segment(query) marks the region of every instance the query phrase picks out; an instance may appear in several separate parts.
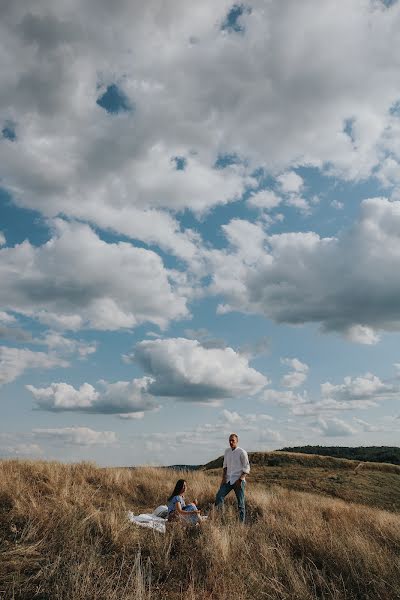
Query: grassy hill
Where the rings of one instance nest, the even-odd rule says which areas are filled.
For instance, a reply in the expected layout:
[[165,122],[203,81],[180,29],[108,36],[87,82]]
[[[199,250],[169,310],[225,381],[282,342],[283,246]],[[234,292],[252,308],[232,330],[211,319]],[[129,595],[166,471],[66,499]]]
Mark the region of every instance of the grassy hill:
[[390,463],[400,465],[400,447],[377,446],[365,447],[343,447],[335,446],[331,447],[321,446],[298,446],[300,447],[284,448],[281,450],[284,452],[289,452],[313,454],[324,456],[330,456],[338,458],[345,458],[353,460],[362,461],[386,463]]
[[211,517],[201,528],[189,530],[175,525],[164,535],[131,524],[127,519],[127,511],[131,510],[138,514],[165,502],[176,479],[182,476],[188,480],[189,496],[198,496],[201,509],[210,510],[220,477],[211,469],[183,473],[153,468],[127,469],[102,469],[90,464],[65,465],[60,463],[0,461],[0,599],[5,600],[217,600],[248,600],[266,598],[273,600],[314,600],[322,598],[337,600],[392,600],[400,596],[399,548],[400,544],[400,515],[332,498],[291,490],[275,485],[265,485],[264,475],[258,476],[257,469],[265,469],[265,455],[258,454],[259,464],[253,460],[253,474],[248,486],[248,521],[244,527],[238,523],[233,498],[229,499],[224,515],[210,513]]
[[[400,466],[384,463],[370,463],[330,457],[290,452],[277,451],[264,453],[249,453],[249,457],[252,468],[250,480],[262,484],[268,489],[271,485],[278,485],[290,490],[304,491],[339,498],[349,502],[359,503],[400,512]],[[203,466],[204,470],[214,472],[222,468],[223,456]]]

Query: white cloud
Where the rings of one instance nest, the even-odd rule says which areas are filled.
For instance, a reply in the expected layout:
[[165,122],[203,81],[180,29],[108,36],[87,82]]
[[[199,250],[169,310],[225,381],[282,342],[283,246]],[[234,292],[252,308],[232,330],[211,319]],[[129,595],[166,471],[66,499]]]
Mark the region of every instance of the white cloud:
[[205,348],[199,341],[182,338],[170,338],[168,339],[145,340],[137,344],[135,351],[135,359],[153,380],[149,385],[148,391],[155,396],[169,396],[194,401],[208,401],[214,399],[245,395],[254,395],[269,383],[266,377],[249,366],[248,359],[231,348]]
[[289,194],[286,199],[285,202],[286,205],[296,208],[305,215],[307,215],[311,212],[311,208],[310,204],[304,197],[294,194]]
[[[0,456],[4,458],[31,458],[40,457],[43,455],[43,451],[41,447],[37,444],[33,443],[19,443],[14,441],[11,439],[9,440],[0,441]],[[12,438],[13,436],[9,436]]]
[[70,445],[89,446],[98,445],[107,446],[115,444],[117,441],[117,437],[114,431],[96,431],[87,427],[67,427],[65,428],[57,428],[45,429],[40,428],[32,430],[34,437],[40,440],[46,440],[57,444]]
[[400,393],[400,386],[389,384],[383,382],[376,376],[370,373],[366,373],[365,375],[352,378],[345,376],[343,384],[334,384],[327,382],[321,384],[320,400],[313,401],[304,396],[304,401],[296,402],[293,400],[287,402],[290,406],[292,414],[300,416],[325,415],[331,415],[336,412],[354,410],[365,410],[372,407],[375,407],[385,400],[396,399]]
[[289,171],[284,173],[277,177],[277,181],[283,193],[294,193],[296,194],[300,192],[303,186],[304,182],[302,178],[298,174],[293,171]]
[[361,426],[363,431],[368,433],[379,432],[384,432],[386,428],[382,425],[374,425],[367,422],[366,421],[359,418],[354,418],[354,420],[357,424]]
[[159,256],[154,252],[123,242],[112,244],[104,242],[86,225],[56,220],[54,236],[45,244],[36,248],[27,241],[17,247],[0,250],[0,275],[2,282],[0,293],[0,301],[3,306],[45,322],[69,328],[90,327],[97,329],[114,330],[133,327],[148,320],[164,328],[169,321],[187,315],[186,300],[171,280],[173,275],[165,268]]
[[324,418],[320,417],[317,423],[317,428],[322,435],[329,437],[335,437],[350,436],[358,432],[357,430],[349,424],[340,419],[334,417],[330,418]]
[[[295,194],[302,185],[293,169],[302,165],[329,166],[332,172],[355,180],[370,174],[387,148],[395,160],[399,154],[396,139],[397,116],[388,110],[400,96],[397,57],[389,50],[398,46],[400,10],[396,4],[387,11],[380,2],[349,1],[338,11],[335,0],[275,3],[253,0],[250,11],[241,15],[242,34],[220,30],[232,3],[225,0],[175,3],[166,9],[153,0],[144,4],[121,2],[117,7],[82,5],[75,2],[36,2],[34,9],[20,0],[1,6],[2,93],[0,97],[0,117],[16,122],[17,140],[0,139],[0,156],[4,174],[3,183],[20,203],[52,217],[61,212],[166,248],[182,257],[193,258],[197,243],[191,231],[181,231],[176,219],[168,213],[190,208],[200,215],[215,205],[237,199],[250,182],[248,173],[260,166],[280,175],[283,190]],[[110,116],[95,101],[111,83],[118,84],[134,110]],[[224,168],[213,168],[219,155],[226,154],[246,158]],[[185,170],[175,170],[173,157],[186,159]],[[351,133],[345,128],[351,121]]]
[[263,250],[265,242],[267,238],[266,234],[262,226],[258,223],[252,223],[248,221],[240,219],[232,219],[229,223],[222,226],[225,235],[232,247],[236,248],[242,259],[246,263],[252,264],[253,262]]
[[242,425],[243,421],[243,417],[238,413],[235,411],[230,411],[226,409],[224,409],[221,413],[221,414],[226,422],[231,425],[238,424]]
[[85,358],[89,355],[95,353],[97,349],[97,343],[95,342],[87,343],[82,340],[77,340],[63,336],[60,332],[54,331],[47,331],[39,343],[42,343],[52,350],[56,350],[60,352],[68,354],[77,353],[80,358]]
[[0,322],[2,323],[11,324],[16,322],[16,320],[14,316],[7,313],[3,311],[0,311]]
[[287,365],[292,368],[292,371],[282,377],[281,384],[282,386],[290,388],[295,388],[300,386],[304,383],[307,378],[309,368],[307,364],[303,363],[296,358],[291,359],[287,358],[285,359],[281,359],[281,363]]
[[374,402],[378,402],[384,399],[390,398],[398,395],[399,391],[398,386],[394,386],[383,382],[375,375],[371,373],[366,373],[365,375],[352,378],[348,377],[344,377],[344,383],[336,385],[329,382],[321,384],[321,396],[325,399],[331,399],[335,401],[350,402],[355,402],[359,401],[370,400]]
[[0,246],[4,246],[6,243],[6,238],[3,232],[0,231]]
[[37,388],[32,385],[25,386],[35,398],[38,408],[54,412],[73,411],[93,413],[122,415],[126,418],[141,418],[144,412],[157,408],[157,403],[147,391],[150,381],[147,377],[130,381],[120,381],[113,383],[102,381],[100,391],[95,389],[91,384],[83,383],[78,390],[65,382],[53,383],[48,388]]
[[261,191],[253,192],[248,198],[247,202],[250,206],[261,209],[270,210],[277,207],[281,203],[282,199],[278,195],[273,192],[269,190],[259,190]]
[[359,325],[355,325],[349,327],[346,331],[345,336],[349,341],[366,345],[372,345],[378,343],[381,337],[370,327]]
[[37,401],[40,408],[50,410],[71,410],[88,409],[95,403],[99,396],[98,393],[92,385],[85,383],[78,389],[66,383],[53,383],[48,388],[37,388],[32,385],[25,386],[33,395]]
[[293,392],[292,390],[285,390],[285,391],[270,389],[268,389],[263,391],[262,397],[263,401],[267,403],[277,404],[281,406],[286,406],[293,407],[308,402],[307,392],[303,392],[303,394]]
[[232,426],[232,428],[236,426],[242,430],[255,430],[257,425],[265,421],[270,421],[274,419],[270,415],[262,413],[254,414],[240,414],[236,411],[231,411],[224,409],[220,412],[222,419],[222,424]]
[[307,377],[306,373],[296,371],[292,371],[282,377],[281,381],[281,385],[288,388],[295,388],[299,387],[306,381]]
[[56,367],[67,367],[68,363],[63,359],[53,355],[40,352],[35,352],[28,349],[4,346],[0,346],[0,385],[12,382],[18,377],[22,375],[27,369],[50,369]]
[[302,233],[285,233],[268,236],[251,241],[251,251],[242,250],[242,246],[235,242],[226,250],[211,250],[208,256],[213,274],[213,279],[209,292],[224,296],[225,302],[219,306],[218,313],[225,313],[231,310],[261,314],[279,323],[300,324],[310,322],[319,322],[325,331],[336,331],[359,343],[370,344],[378,341],[378,330],[400,330],[400,306],[397,300],[400,296],[400,281],[392,275],[400,269],[400,239],[398,235],[400,224],[400,203],[381,198],[375,198],[362,201],[360,220],[336,238],[322,238],[314,232]]
[[1,325],[1,320],[0,322],[0,339],[7,339],[8,341],[22,343],[32,343],[33,339],[32,334],[28,331],[19,327],[13,326],[10,327]]
[[336,200],[333,200],[330,204],[332,208],[336,209],[337,210],[343,210],[344,208],[344,203],[340,201]]
[[266,428],[266,429],[261,430],[258,439],[259,442],[270,444],[276,444],[282,442],[282,437],[279,431]]

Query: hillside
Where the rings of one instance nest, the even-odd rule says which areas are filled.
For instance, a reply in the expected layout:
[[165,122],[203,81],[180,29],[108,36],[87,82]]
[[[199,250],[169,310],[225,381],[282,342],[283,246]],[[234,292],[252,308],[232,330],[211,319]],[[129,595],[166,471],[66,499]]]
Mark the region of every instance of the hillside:
[[386,463],[390,463],[400,465],[400,447],[379,446],[363,447],[343,447],[335,446],[331,447],[321,446],[300,446],[298,447],[284,448],[279,451],[286,452],[290,452],[312,454],[362,461]]
[[65,465],[58,463],[3,461],[0,465],[0,597],[5,600],[229,600],[260,600],[315,600],[325,598],[335,600],[392,600],[400,596],[400,575],[398,550],[400,543],[400,515],[310,494],[269,487],[253,481],[248,490],[248,519],[245,526],[238,524],[231,498],[224,516],[210,512],[210,519],[200,528],[189,530],[174,526],[164,535],[130,524],[126,511],[144,512],[165,501],[176,479],[183,474],[187,479],[190,495],[198,496],[200,507],[210,510],[219,479],[210,470],[187,473],[172,473],[165,469],[102,469],[90,464]]
[[[348,502],[359,503],[395,511],[400,511],[400,466],[384,463],[369,463],[316,455],[278,451],[265,453],[249,453],[249,457],[252,468],[249,480],[262,484],[268,489],[271,485],[278,485],[287,489],[310,492],[323,495],[340,498]],[[223,456],[204,465],[203,469],[212,473],[222,468]]]

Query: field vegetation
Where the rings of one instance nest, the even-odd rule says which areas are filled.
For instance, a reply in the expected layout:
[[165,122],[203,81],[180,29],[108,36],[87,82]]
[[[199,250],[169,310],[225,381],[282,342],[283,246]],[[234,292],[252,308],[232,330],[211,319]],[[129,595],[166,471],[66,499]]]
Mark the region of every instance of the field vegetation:
[[[364,462],[335,458],[328,456],[320,456],[290,452],[277,451],[264,453],[258,452],[249,453],[249,458],[252,466],[251,479],[267,488],[274,485],[278,485],[291,490],[304,491],[342,499],[348,502],[354,502],[400,512],[400,466],[386,463]],[[223,456],[207,464],[203,468],[216,473],[222,466]]]
[[291,452],[313,454],[340,458],[344,458],[361,461],[393,463],[400,466],[400,447],[379,446],[361,447],[350,447],[334,446],[330,447],[324,446],[311,446],[303,446],[288,448],[283,448],[282,451],[287,452]]
[[[256,477],[248,479],[248,521],[245,526],[238,523],[233,499],[229,501],[224,515],[212,515],[212,504],[220,475],[210,469],[183,473],[163,469],[143,468],[133,469],[99,468],[89,463],[71,464],[11,461],[0,462],[0,599],[5,600],[179,600],[247,600],[265,598],[273,600],[309,600],[318,598],[333,600],[393,600],[400,597],[400,514],[316,494],[293,490],[277,485],[267,485]],[[211,511],[211,517],[202,527],[189,529],[173,525],[165,535],[133,525],[127,518],[127,511],[146,512],[165,501],[175,480],[183,475],[188,481],[189,495],[198,496],[200,507]],[[254,465],[255,471],[265,467]]]

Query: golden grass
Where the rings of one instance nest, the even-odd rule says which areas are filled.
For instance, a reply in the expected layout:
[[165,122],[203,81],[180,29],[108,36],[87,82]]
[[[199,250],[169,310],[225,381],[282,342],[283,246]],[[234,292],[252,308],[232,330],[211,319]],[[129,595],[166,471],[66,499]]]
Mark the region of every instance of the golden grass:
[[175,526],[165,535],[132,525],[126,518],[127,511],[142,512],[164,502],[177,478],[184,476],[188,482],[190,495],[197,496],[201,507],[210,508],[219,482],[218,476],[205,472],[177,473],[162,469],[101,469],[91,464],[65,465],[57,463],[4,461],[0,465],[0,600],[162,600],[245,600],[265,598],[273,600],[308,600],[320,598],[335,600],[371,599],[390,600],[400,597],[400,515],[329,498],[275,487],[268,490],[260,484],[248,482],[248,523],[244,526],[238,523],[234,503],[229,500],[224,515],[217,514],[200,528],[188,529]]

